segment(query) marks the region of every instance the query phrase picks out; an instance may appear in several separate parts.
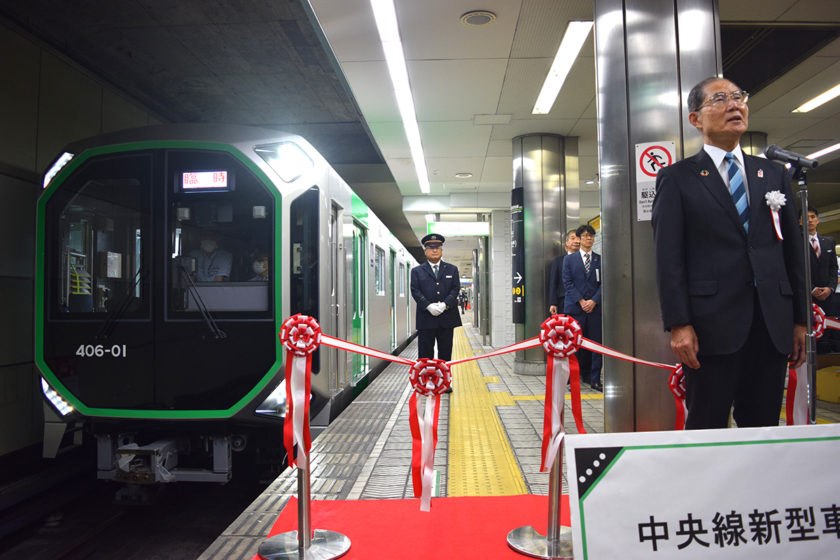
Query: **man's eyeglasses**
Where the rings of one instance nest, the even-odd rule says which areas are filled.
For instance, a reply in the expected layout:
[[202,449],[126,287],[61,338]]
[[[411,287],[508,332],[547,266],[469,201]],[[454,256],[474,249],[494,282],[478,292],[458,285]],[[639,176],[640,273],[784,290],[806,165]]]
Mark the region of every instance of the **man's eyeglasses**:
[[594,236],[590,234],[584,234],[579,237],[582,239],[594,239],[595,236]]
[[748,93],[740,90],[729,93],[723,92],[717,92],[710,97],[697,108],[698,111],[703,107],[708,105],[718,107],[722,107],[728,105],[730,99],[737,105],[743,105],[747,103],[749,97]]

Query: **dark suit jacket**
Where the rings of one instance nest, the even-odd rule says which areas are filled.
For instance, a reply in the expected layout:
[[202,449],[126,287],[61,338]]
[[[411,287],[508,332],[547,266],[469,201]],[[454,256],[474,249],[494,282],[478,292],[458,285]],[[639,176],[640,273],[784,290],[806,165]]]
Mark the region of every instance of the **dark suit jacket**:
[[564,314],[574,313],[578,314],[585,313],[579,304],[580,299],[596,301],[597,305],[592,313],[601,314],[601,258],[599,254],[592,252],[589,274],[586,273],[581,253],[577,252],[567,256],[563,263],[563,280],[566,291],[564,306]]
[[[428,261],[411,269],[411,290],[412,296],[417,303],[416,310],[416,329],[451,328],[461,326],[461,319],[457,307],[458,294],[461,288],[459,271],[455,265],[440,260],[439,277],[436,279],[430,263]],[[444,302],[449,308],[436,317],[425,309],[432,303]]]
[[564,258],[569,254],[564,251],[563,254],[554,258],[551,265],[549,287],[549,306],[554,305],[558,307],[558,313],[564,313],[564,301],[566,289],[562,277]]
[[811,289],[818,287],[828,287],[833,290],[836,288],[838,279],[838,265],[835,250],[836,243],[834,239],[830,237],[825,237],[818,234],[821,253],[819,260],[812,246],[810,250],[811,264]]
[[[729,190],[705,150],[697,154],[660,170],[657,176],[652,218],[655,246],[657,280],[664,326],[667,331],[674,325],[691,324],[697,334],[700,354],[717,355],[731,354],[743,346],[751,327],[756,291],[771,340],[780,353],[787,354],[793,350],[792,336],[794,323],[804,323],[808,320],[803,305],[806,287],[803,266],[802,239],[788,173],[780,164],[745,154],[745,172],[750,204],[749,233],[742,226]],[[765,193],[779,191],[786,196],[786,204],[779,210],[783,241],[776,238],[770,209],[766,204]]]

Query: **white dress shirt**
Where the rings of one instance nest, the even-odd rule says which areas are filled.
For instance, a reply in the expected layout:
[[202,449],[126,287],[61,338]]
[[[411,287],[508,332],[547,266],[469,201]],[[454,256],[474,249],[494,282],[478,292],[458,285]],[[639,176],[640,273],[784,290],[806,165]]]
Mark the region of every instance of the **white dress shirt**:
[[[728,163],[725,158],[727,152],[720,148],[705,143],[704,149],[714,162],[719,173],[729,190]],[[743,151],[737,146],[733,153],[736,164],[740,170],[747,199],[748,206],[750,202],[750,196],[746,171],[744,161]]]

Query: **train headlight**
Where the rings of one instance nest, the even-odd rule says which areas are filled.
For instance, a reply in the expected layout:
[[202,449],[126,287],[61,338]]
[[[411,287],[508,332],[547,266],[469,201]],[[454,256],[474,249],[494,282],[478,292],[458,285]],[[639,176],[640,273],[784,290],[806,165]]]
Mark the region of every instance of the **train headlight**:
[[60,171],[75,155],[67,152],[64,152],[52,166],[47,172],[44,177],[43,184],[43,188],[47,188],[47,187],[51,181]]
[[63,416],[68,414],[74,410],[64,399],[60,397],[56,391],[42,378],[41,379],[42,390],[45,396]]
[[284,379],[278,385],[269,396],[255,411],[258,414],[285,418],[287,408],[286,399],[286,380]]
[[255,152],[276,172],[284,182],[289,183],[293,182],[305,173],[314,167],[314,162],[299,145],[293,142],[280,142],[282,143],[259,145],[254,147]]

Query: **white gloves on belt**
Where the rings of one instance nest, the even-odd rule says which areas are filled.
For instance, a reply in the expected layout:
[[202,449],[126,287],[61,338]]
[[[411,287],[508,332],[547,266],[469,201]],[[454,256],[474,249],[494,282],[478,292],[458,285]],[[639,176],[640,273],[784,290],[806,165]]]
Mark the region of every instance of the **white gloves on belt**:
[[437,303],[430,303],[427,309],[433,316],[437,316],[441,314],[446,308],[446,304],[442,302]]

